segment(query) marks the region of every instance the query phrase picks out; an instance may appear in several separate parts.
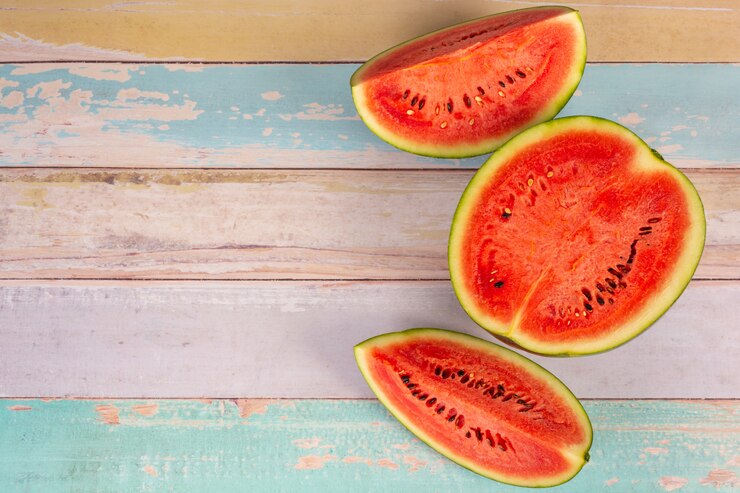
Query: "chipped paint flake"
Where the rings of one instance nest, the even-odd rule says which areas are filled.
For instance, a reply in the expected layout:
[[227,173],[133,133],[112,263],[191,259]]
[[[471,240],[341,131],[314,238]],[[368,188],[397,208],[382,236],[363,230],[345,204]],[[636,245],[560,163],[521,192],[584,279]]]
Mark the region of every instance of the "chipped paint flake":
[[158,411],[158,404],[154,403],[149,404],[145,404],[137,405],[132,406],[132,411],[140,415],[149,417],[150,416],[154,416]]
[[302,456],[298,458],[298,463],[294,467],[295,469],[304,470],[308,470],[319,469],[323,468],[326,463],[337,460],[337,456],[329,454],[322,455],[324,456],[312,455]]
[[285,121],[290,121],[294,119],[301,120],[317,120],[332,121],[355,120],[359,120],[359,115],[349,116],[344,116],[345,110],[342,104],[332,104],[324,105],[317,103],[303,104],[304,110],[294,114],[279,114],[278,116]]
[[165,93],[157,91],[143,91],[137,88],[130,88],[126,89],[121,89],[117,95],[117,100],[121,102],[140,99],[153,99],[167,101],[171,98],[169,95]]
[[419,459],[415,456],[411,455],[404,455],[402,459],[403,464],[408,466],[409,472],[414,473],[427,466],[427,462]]
[[145,473],[149,475],[149,476],[156,477],[158,476],[158,471],[151,465],[147,465],[142,468],[142,469]]
[[664,476],[659,479],[659,484],[664,490],[669,492],[677,490],[682,488],[688,483],[688,479],[682,477],[668,476]]
[[625,125],[637,125],[644,121],[645,119],[635,112],[631,112],[618,118],[619,122]]
[[176,72],[180,71],[185,72],[202,72],[204,68],[204,64],[190,63],[173,63],[171,64],[163,64],[165,69],[171,72]]
[[[265,137],[271,136],[273,132],[273,128],[269,127],[262,129],[262,136]],[[251,115],[250,116],[251,118]]]
[[390,459],[386,458],[384,458],[377,460],[376,463],[379,467],[395,470],[399,468],[399,465],[394,462]]
[[683,146],[679,144],[668,144],[670,145],[665,145],[657,147],[657,151],[662,154],[665,155],[678,152],[679,151],[683,150]]
[[0,99],[0,106],[5,108],[12,109],[18,107],[22,105],[24,101],[24,96],[23,92],[19,91],[11,91],[5,96]]
[[649,447],[644,449],[644,453],[645,452],[649,454],[654,455],[668,454],[669,450],[667,448],[655,447]]
[[276,401],[271,399],[234,399],[233,402],[238,408],[240,417],[245,419],[255,414],[259,414],[261,415],[265,414],[270,405],[276,403]]
[[291,442],[297,447],[304,449],[317,448],[322,439],[318,438],[313,437],[315,438],[296,439]]
[[81,64],[69,66],[69,71],[71,74],[96,80],[101,80],[123,82],[130,80],[132,72],[138,72],[139,68],[137,65],[109,64]]
[[735,472],[724,469],[715,469],[710,471],[706,477],[699,480],[700,484],[714,486],[717,488],[726,486],[731,487],[740,486],[740,482],[736,476]]
[[613,477],[615,478],[611,478],[605,481],[605,485],[608,487],[610,487],[619,482],[619,478],[617,477]]
[[95,410],[98,414],[98,420],[106,424],[111,425],[116,425],[120,424],[119,413],[119,409],[115,405],[109,404],[104,404],[95,406]]
[[28,411],[32,410],[32,406],[22,405],[11,405],[13,406],[8,406],[7,409],[11,411]]
[[283,98],[285,96],[280,93],[281,92],[275,91],[269,91],[261,93],[262,100],[263,99],[269,101],[276,101]]

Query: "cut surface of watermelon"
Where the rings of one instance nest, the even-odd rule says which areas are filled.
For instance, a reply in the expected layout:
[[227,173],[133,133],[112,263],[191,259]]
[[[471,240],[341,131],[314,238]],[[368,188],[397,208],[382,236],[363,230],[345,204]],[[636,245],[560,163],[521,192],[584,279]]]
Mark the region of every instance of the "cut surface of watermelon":
[[590,422],[580,403],[560,381],[540,366],[513,351],[468,335],[439,329],[413,329],[408,331],[385,334],[368,340],[356,346],[355,355],[359,368],[373,391],[394,416],[423,441],[455,462],[479,474],[502,482],[524,486],[550,486],[562,483],[573,477],[586,463],[592,438]]
[[657,320],[681,294],[695,271],[703,249],[706,223],[700,198],[692,184],[681,172],[666,162],[636,135],[614,122],[592,117],[570,117],[543,123],[520,134],[495,153],[474,176],[462,196],[452,223],[449,246],[449,263],[452,283],[461,305],[478,324],[495,335],[536,353],[556,355],[588,354],[607,350],[630,340]]
[[556,115],[575,91],[585,67],[586,55],[585,33],[578,12],[564,7],[538,7],[503,13],[478,19],[437,31],[404,43],[378,55],[360,67],[351,78],[352,93],[359,115],[371,130],[388,143],[414,153],[438,157],[467,157],[489,152],[522,130]]

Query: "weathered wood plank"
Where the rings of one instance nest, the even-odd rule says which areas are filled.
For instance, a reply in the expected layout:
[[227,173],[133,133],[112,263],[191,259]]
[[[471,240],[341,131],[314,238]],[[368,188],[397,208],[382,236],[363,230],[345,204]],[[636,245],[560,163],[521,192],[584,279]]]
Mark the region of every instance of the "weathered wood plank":
[[[473,172],[469,170],[423,171],[350,171],[158,170],[152,171],[96,170],[0,169],[0,278],[249,279],[448,279],[446,252],[450,222],[460,196]],[[695,278],[740,279],[740,171],[692,170],[688,173],[704,201],[708,223],[707,245]]]
[[[418,157],[395,149],[372,134],[359,119],[350,96],[348,80],[357,65],[157,65],[130,64],[29,64],[0,66],[0,166],[196,167],[321,168],[438,168],[477,167],[486,157],[463,160],[439,160]],[[638,133],[675,165],[683,167],[740,167],[740,103],[735,95],[740,83],[740,66],[712,64],[592,65],[588,66],[579,89],[560,115],[589,114],[619,121]]]
[[[235,491],[247,485],[250,491],[288,492],[292,491],[353,492],[375,491],[520,492],[518,488],[484,479],[442,457],[413,436],[375,401],[278,400],[192,401],[151,400],[72,401],[0,400],[0,480],[7,492],[38,491],[112,492],[117,491]],[[595,427],[590,461],[573,480],[553,490],[567,492],[624,491],[729,491],[738,485],[739,400],[723,401],[584,401],[584,406]]]
[[[3,281],[0,285],[0,376],[0,396],[53,397],[75,396],[138,397],[261,397],[354,398],[372,396],[356,367],[351,349],[355,344],[380,333],[415,327],[443,327],[489,338],[460,308],[448,281],[369,282],[199,282]],[[532,358],[557,375],[580,397],[617,398],[735,398],[740,384],[737,361],[740,282],[693,282],[680,299],[655,325],[634,341],[612,351],[583,358]]]
[[[15,0],[5,2],[0,15],[0,32],[5,34],[0,46],[0,61],[53,60],[144,60],[189,59],[227,61],[314,61],[363,60],[399,42],[454,23],[498,12],[547,4],[543,2],[496,0],[482,3],[471,0],[426,0],[355,2],[328,0],[286,2],[222,0],[217,2],[200,2],[193,0],[111,3],[104,0],[84,1]],[[568,5],[580,10],[589,38],[589,59],[595,61],[740,61],[735,42],[737,26],[740,22],[737,5],[728,1],[694,2],[687,0],[643,0],[637,3],[618,0],[582,0]]]

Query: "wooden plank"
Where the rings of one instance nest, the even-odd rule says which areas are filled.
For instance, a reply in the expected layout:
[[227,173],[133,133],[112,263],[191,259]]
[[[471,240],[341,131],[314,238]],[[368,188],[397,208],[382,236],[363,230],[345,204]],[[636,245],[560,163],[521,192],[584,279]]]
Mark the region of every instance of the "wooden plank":
[[[0,285],[0,376],[0,396],[51,397],[226,397],[355,398],[372,396],[355,365],[352,346],[379,333],[417,327],[438,327],[462,331],[493,340],[469,319],[459,306],[448,281],[369,282],[143,282],[3,281]],[[655,325],[635,340],[609,352],[582,358],[530,357],[557,375],[580,397],[625,398],[734,398],[740,385],[737,361],[740,282],[692,282],[681,298]]]
[[[288,492],[292,491],[353,492],[373,491],[518,492],[522,490],[485,479],[447,460],[414,437],[375,401],[280,400],[276,401],[181,401],[159,400],[70,401],[0,400],[0,478],[7,491],[74,491],[80,493],[110,491],[236,491],[247,485],[250,491]],[[558,490],[573,492],[613,491],[728,491],[738,485],[739,400],[723,401],[585,401],[584,406],[594,425],[594,441],[590,452],[591,460],[577,476]]]
[[[458,22],[503,11],[549,4],[545,2],[495,0],[483,3],[472,0],[426,0],[355,2],[316,0],[286,2],[223,0],[216,2],[200,2],[193,0],[111,3],[104,0],[33,0],[5,1],[0,16],[0,32],[5,33],[0,48],[0,61],[53,60],[162,60],[175,59],[225,61],[314,61],[363,60],[400,42]],[[581,12],[588,36],[590,61],[740,61],[736,40],[736,30],[740,22],[737,5],[728,1],[694,2],[687,0],[643,0],[637,3],[618,0],[582,0],[568,4]]]
[[[0,166],[200,167],[299,168],[477,168],[486,157],[458,160],[422,158],[395,149],[372,134],[359,119],[350,96],[348,80],[357,65],[169,65],[118,64],[29,64],[0,66]],[[589,65],[577,92],[560,115],[589,114],[619,121],[635,131],[665,156],[667,160],[680,167],[740,167],[740,101],[734,96],[740,84],[740,65],[648,64]]]
[[[448,279],[446,252],[449,227],[458,199],[473,172],[469,170],[423,171],[293,171],[157,170],[151,171],[105,170],[0,169],[0,278],[239,279]],[[695,278],[740,279],[740,171],[694,170],[688,172],[704,201],[708,223],[707,245]]]

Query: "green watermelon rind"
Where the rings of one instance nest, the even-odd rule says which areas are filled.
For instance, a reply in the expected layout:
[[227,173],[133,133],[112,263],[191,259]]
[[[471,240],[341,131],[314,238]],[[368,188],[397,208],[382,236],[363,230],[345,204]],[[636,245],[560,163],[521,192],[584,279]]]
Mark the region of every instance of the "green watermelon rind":
[[[535,354],[566,357],[595,354],[611,350],[626,343],[644,332],[670,308],[686,289],[696,270],[703,251],[706,235],[706,222],[702,200],[692,182],[678,169],[666,161],[635,133],[613,121],[597,117],[578,115],[551,120],[530,128],[514,137],[492,155],[480,168],[468,184],[462,195],[453,217],[448,244],[448,261],[453,289],[464,310],[480,326],[501,340]],[[557,348],[550,344],[539,344],[513,334],[508,326],[497,323],[474,309],[475,303],[467,299],[454,257],[460,231],[464,230],[464,219],[472,204],[478,184],[484,183],[487,177],[496,170],[496,165],[505,161],[522,147],[541,138],[543,134],[568,125],[601,126],[631,137],[636,146],[641,150],[644,161],[654,163],[678,179],[690,205],[689,210],[692,214],[694,230],[686,235],[688,248],[680,260],[671,281],[659,295],[659,303],[647,304],[640,317],[633,318],[631,326],[619,330],[614,337],[601,339],[581,346],[563,345]]]
[[[545,368],[521,354],[489,341],[468,334],[437,328],[414,328],[398,332],[385,333],[363,341],[354,347],[355,358],[361,373],[370,388],[387,410],[405,427],[413,434],[433,449],[457,464],[481,476],[506,484],[536,488],[553,487],[567,482],[577,475],[590,459],[589,452],[593,442],[593,430],[591,422],[582,404],[567,386],[559,379]],[[372,347],[387,343],[399,342],[412,337],[431,337],[452,339],[477,349],[489,352],[522,366],[532,374],[546,381],[576,414],[588,437],[588,443],[579,452],[566,452],[574,460],[573,467],[561,476],[548,481],[532,482],[526,484],[505,475],[487,471],[443,448],[412,423],[405,421],[398,411],[390,404],[381,388],[372,380],[371,373],[365,363],[364,351]]]
[[474,146],[465,147],[461,145],[453,147],[448,145],[428,146],[404,139],[387,129],[368,112],[363,110],[365,96],[359,88],[358,79],[376,61],[390,55],[395,51],[412,43],[417,42],[451,28],[474,23],[484,19],[507,15],[510,11],[482,17],[434,31],[409,40],[390,48],[371,58],[357,69],[350,78],[352,95],[359,117],[370,130],[383,141],[397,148],[410,153],[430,157],[452,159],[474,157],[488,153],[496,149],[511,138],[527,128],[554,118],[573,96],[579,84],[586,66],[587,50],[586,38],[580,13],[573,9],[561,6],[543,6],[523,9],[519,11],[559,8],[568,15],[572,15],[580,38],[581,49],[575,52],[573,68],[570,73],[562,77],[563,87],[559,96],[553,99],[550,105],[542,107],[538,115],[525,124],[511,130],[505,135],[484,141]]

